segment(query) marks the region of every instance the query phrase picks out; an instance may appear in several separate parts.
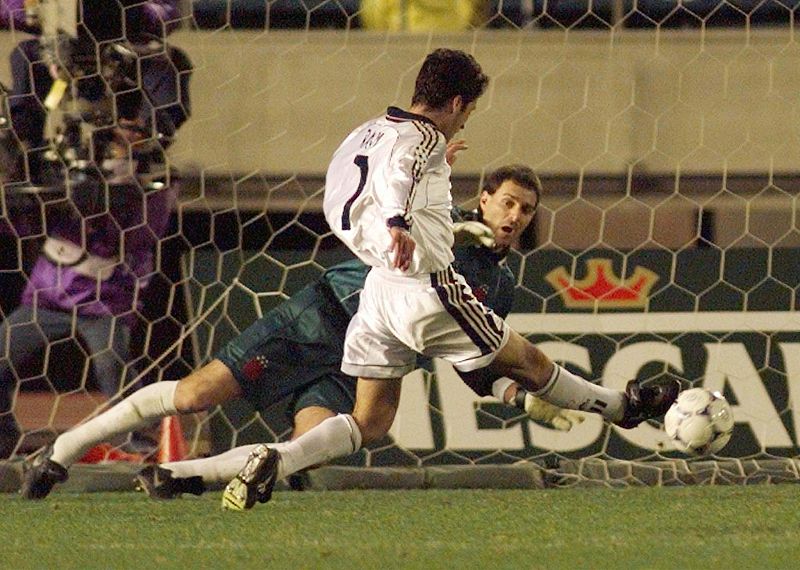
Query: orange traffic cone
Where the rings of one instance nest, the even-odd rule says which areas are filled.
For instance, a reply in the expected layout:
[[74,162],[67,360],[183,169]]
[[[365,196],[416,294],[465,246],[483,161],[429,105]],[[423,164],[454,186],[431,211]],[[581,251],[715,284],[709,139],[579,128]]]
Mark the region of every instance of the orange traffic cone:
[[168,416],[163,419],[161,425],[159,446],[157,460],[158,463],[163,463],[180,461],[186,458],[187,454],[187,444],[183,434],[179,416]]
[[115,447],[109,443],[101,443],[87,451],[77,463],[90,464],[94,464],[108,462],[119,462],[142,463],[145,459],[144,455],[137,453],[129,453],[122,450],[118,447]]

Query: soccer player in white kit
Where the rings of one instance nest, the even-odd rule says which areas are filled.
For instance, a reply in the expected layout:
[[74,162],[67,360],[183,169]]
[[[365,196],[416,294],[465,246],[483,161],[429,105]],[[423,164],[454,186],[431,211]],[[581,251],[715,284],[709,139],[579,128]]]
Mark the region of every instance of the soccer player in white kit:
[[415,367],[416,353],[448,360],[464,375],[486,375],[495,379],[498,392],[504,391],[509,377],[537,396],[560,407],[595,412],[622,427],[631,428],[647,419],[663,415],[677,396],[680,384],[666,375],[644,385],[633,379],[624,392],[595,385],[559,366],[477,300],[463,278],[451,268],[453,239],[449,166],[445,158],[447,142],[462,129],[489,82],[474,57],[458,50],[438,49],[428,55],[418,75],[409,112],[392,106],[385,115],[357,127],[335,151],[326,176],[324,211],[331,229],[359,258],[372,267],[362,292],[359,307],[347,330],[342,371],[358,378],[354,412],[329,418],[296,440],[269,447],[257,446],[243,469],[223,492],[223,508],[243,510],[270,499],[275,481],[295,472],[354,452],[388,433],[400,402],[401,378]]

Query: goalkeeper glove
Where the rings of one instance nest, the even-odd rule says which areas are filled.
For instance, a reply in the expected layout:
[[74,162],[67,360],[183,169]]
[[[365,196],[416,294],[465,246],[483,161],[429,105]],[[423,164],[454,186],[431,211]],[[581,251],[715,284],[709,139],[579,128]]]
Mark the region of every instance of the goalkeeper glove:
[[530,419],[542,422],[550,425],[555,429],[563,431],[568,431],[585,420],[584,414],[578,411],[561,408],[545,401],[520,388],[517,393],[514,399],[515,406],[525,411]]
[[490,228],[481,222],[473,221],[455,223],[453,227],[454,237],[456,246],[494,247],[495,242],[494,233]]

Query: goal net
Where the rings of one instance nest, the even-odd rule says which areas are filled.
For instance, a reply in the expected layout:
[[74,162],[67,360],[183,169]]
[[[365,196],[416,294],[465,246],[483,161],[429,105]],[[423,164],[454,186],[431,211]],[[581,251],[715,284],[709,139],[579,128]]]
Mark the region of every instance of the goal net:
[[[472,207],[484,176],[504,163],[524,163],[538,171],[545,189],[531,235],[507,260],[518,280],[510,324],[564,366],[609,387],[622,388],[628,379],[670,371],[690,385],[720,390],[732,404],[736,425],[731,441],[717,456],[694,459],[674,450],[656,422],[625,431],[593,417],[565,433],[526,419],[520,412],[470,392],[445,362],[406,377],[399,413],[389,437],[343,462],[352,467],[408,468],[430,481],[444,466],[484,469],[531,470],[536,485],[588,485],[730,483],[797,480],[797,424],[800,417],[800,337],[794,312],[799,282],[796,166],[800,142],[797,129],[800,57],[794,37],[794,4],[784,1],[721,0],[553,2],[460,2],[449,14],[425,13],[425,3],[408,2],[195,0],[183,3],[182,25],[168,38],[192,58],[191,117],[179,130],[166,160],[182,174],[170,225],[158,236],[152,269],[135,315],[125,382],[175,380],[208,362],[221,347],[347,254],[326,227],[321,211],[323,176],[331,153],[349,130],[393,105],[407,107],[418,67],[430,49],[444,45],[473,53],[493,81],[463,133],[470,145],[453,168],[454,202]],[[85,342],[74,329],[44,351],[44,364],[30,370],[9,366],[13,386],[10,412],[22,428],[17,453],[49,438],[103,402]],[[11,315],[51,224],[48,204],[70,207],[71,195],[25,195],[15,184],[3,186],[2,312]],[[234,402],[182,422],[193,455],[222,452],[232,446],[289,437],[288,402],[262,411]],[[15,31],[2,38],[9,50],[23,37]],[[13,217],[24,212],[29,221],[23,234]],[[56,357],[65,344],[73,347],[69,359]],[[87,214],[75,205],[73,215],[86,222]],[[68,404],[81,408],[64,420]]]

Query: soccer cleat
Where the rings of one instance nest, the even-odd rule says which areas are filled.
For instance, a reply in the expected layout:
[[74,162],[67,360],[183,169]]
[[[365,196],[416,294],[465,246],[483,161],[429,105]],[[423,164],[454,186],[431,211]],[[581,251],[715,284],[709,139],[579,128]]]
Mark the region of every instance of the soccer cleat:
[[266,503],[270,500],[277,477],[280,454],[273,449],[261,443],[252,451],[245,465],[239,473],[225,488],[222,499],[222,509],[242,511],[252,508],[256,502]]
[[181,478],[173,477],[171,471],[156,465],[150,465],[139,471],[135,478],[136,489],[145,493],[148,497],[158,500],[166,500],[178,498],[184,493],[188,493],[199,496],[205,492],[205,486],[200,476]]
[[25,499],[33,500],[45,498],[51,491],[54,485],[68,480],[68,472],[66,468],[50,459],[53,451],[53,446],[49,445],[26,459],[23,463],[23,479],[20,492]]
[[670,375],[666,374],[649,381],[632,380],[628,382],[625,391],[626,404],[623,418],[615,424],[626,429],[630,429],[649,419],[659,418],[665,414],[676,399],[682,386],[679,381]]

